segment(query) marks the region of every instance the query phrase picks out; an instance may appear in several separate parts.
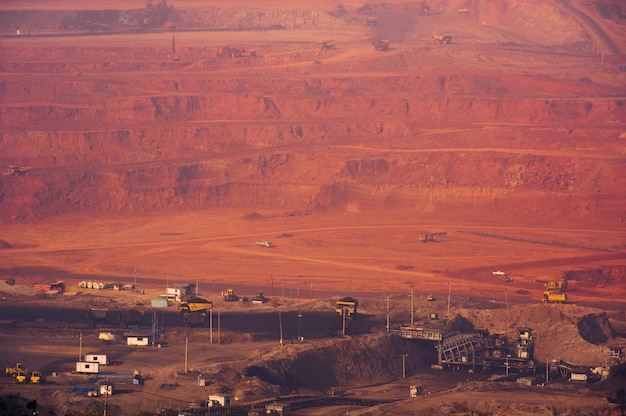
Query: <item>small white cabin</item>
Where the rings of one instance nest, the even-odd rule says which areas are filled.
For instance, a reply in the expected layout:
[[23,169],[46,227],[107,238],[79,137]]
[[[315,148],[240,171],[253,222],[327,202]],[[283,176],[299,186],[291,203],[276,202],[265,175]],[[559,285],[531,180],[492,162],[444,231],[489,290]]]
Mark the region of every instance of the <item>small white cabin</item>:
[[109,361],[108,360],[108,356],[105,354],[86,354],[84,358],[84,362],[96,362],[104,366],[108,365]]
[[136,335],[131,335],[127,336],[127,345],[132,346],[146,346],[150,345],[150,337],[144,335],[140,336]]
[[98,374],[100,365],[98,362],[90,362],[78,361],[80,362],[76,362],[76,373]]

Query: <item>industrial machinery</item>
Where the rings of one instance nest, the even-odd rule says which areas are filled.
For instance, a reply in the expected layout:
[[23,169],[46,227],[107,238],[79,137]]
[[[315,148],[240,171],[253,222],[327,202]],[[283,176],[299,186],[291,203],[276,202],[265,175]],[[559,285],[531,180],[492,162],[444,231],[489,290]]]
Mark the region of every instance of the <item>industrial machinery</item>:
[[323,50],[336,49],[336,41],[334,40],[329,40],[325,41],[318,41],[320,50]]
[[192,298],[188,300],[180,303],[179,310],[181,312],[196,312],[209,310],[213,308],[213,303],[204,299],[198,298]]
[[28,370],[22,369],[23,370],[18,370],[17,374],[15,376],[17,383],[23,383],[25,382],[27,378],[29,373]]
[[6,367],[5,372],[7,374],[11,376],[15,377],[19,371],[21,371],[25,370],[22,363],[16,363],[14,367]]
[[233,47],[228,45],[224,45],[219,47],[217,53],[217,57],[224,58],[231,58],[248,57],[257,56],[256,49],[249,49]]
[[260,290],[252,301],[253,304],[261,304],[266,302],[267,300],[266,296],[265,296],[264,292],[261,291]]
[[562,292],[559,292],[545,291],[542,298],[542,301],[546,303],[553,303],[551,302],[560,303],[564,303],[567,301],[567,297],[566,293]]
[[272,242],[268,240],[258,240],[260,241],[256,241],[256,245],[263,247],[269,248],[272,247]]
[[443,232],[431,233],[420,231],[419,234],[419,240],[425,243],[430,242],[434,242],[438,241],[436,236],[445,235],[447,234],[447,232]]
[[37,371],[33,371],[31,374],[30,379],[30,383],[33,384],[40,384],[42,380],[42,376],[41,372]]
[[436,45],[437,44],[451,44],[452,42],[452,37],[447,35],[446,35],[436,34],[438,35],[433,35],[433,37]]
[[383,39],[373,42],[372,45],[373,45],[375,50],[380,51],[385,51],[389,49],[389,40]]
[[233,289],[229,288],[230,289],[227,289],[223,296],[224,296],[224,300],[228,302],[233,302],[238,300],[240,298],[234,293]]
[[561,280],[563,281],[553,282],[548,282],[544,283],[544,288],[545,286],[546,291],[565,292],[567,289],[567,280]]
[[28,174],[28,172],[33,168],[28,166],[23,166],[9,165],[9,169],[5,172],[3,172],[3,175],[10,176],[24,176]]
[[357,313],[358,304],[357,300],[351,297],[345,297],[336,302],[336,312],[341,315],[345,314],[345,316],[349,317],[352,315]]
[[175,38],[176,37],[172,36],[172,49],[170,54],[169,55],[169,59],[173,61],[178,61],[180,58],[178,54],[176,53]]

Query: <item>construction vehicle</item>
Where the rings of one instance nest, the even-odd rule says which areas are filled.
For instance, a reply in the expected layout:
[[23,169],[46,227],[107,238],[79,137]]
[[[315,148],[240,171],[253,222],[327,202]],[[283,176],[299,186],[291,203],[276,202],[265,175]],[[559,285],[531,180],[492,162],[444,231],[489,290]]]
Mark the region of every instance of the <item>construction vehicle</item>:
[[225,301],[229,302],[233,302],[239,300],[239,297],[235,294],[234,293],[233,289],[230,288],[226,290],[226,291],[223,295]]
[[338,314],[343,316],[345,314],[346,317],[350,317],[352,315],[357,313],[358,304],[357,300],[351,297],[345,297],[336,302],[336,309],[335,309]]
[[441,232],[431,233],[420,231],[418,236],[419,240],[423,242],[423,243],[434,242],[438,241],[436,236],[445,235],[447,234],[447,232]]
[[510,282],[514,281],[514,278],[509,276],[509,275],[502,271],[496,271],[492,272],[492,274],[497,277],[502,279],[503,282]]
[[22,363],[16,363],[14,367],[7,367],[6,366],[5,373],[13,377],[15,377],[19,371],[23,371],[25,370]]
[[270,248],[272,247],[272,242],[268,240],[258,240],[260,241],[256,241],[256,245],[263,247]]
[[40,384],[42,380],[42,376],[41,372],[37,371],[33,371],[31,374],[30,379],[30,383],[33,384]]
[[255,297],[252,301],[253,304],[262,304],[266,302],[267,300],[267,299],[262,291],[259,291]]
[[181,312],[196,312],[209,310],[213,308],[213,303],[204,299],[198,298],[192,298],[188,300],[180,303],[179,310]]
[[371,44],[373,45],[375,50],[380,51],[387,51],[389,48],[389,40],[382,39],[374,42]]
[[435,44],[451,44],[452,42],[452,37],[447,35],[444,35],[439,34],[435,35],[432,35],[433,38],[435,42]]
[[567,288],[567,280],[561,280],[563,281],[555,282],[548,282],[544,283],[544,287],[546,291],[550,291],[559,292],[557,293],[565,292]]
[[27,378],[29,373],[28,370],[22,369],[24,370],[18,370],[17,374],[15,376],[17,383],[23,383],[25,382]]
[[560,292],[545,291],[543,294],[542,301],[545,303],[553,303],[551,302],[560,303],[564,303],[567,301],[567,297],[566,293]]
[[169,55],[169,59],[173,61],[178,61],[180,58],[178,54],[176,53],[175,36],[172,36],[172,49]]
[[320,50],[325,50],[336,49],[336,41],[334,40],[329,40],[325,41],[320,41],[318,42]]
[[28,174],[28,173],[32,168],[33,167],[27,166],[8,165],[8,169],[9,168],[6,172],[3,172],[3,175],[10,176],[24,176]]
[[240,48],[234,47],[228,45],[224,45],[219,47],[217,53],[217,57],[222,58],[230,58],[251,57],[257,55],[255,49],[251,49],[249,50],[244,48]]

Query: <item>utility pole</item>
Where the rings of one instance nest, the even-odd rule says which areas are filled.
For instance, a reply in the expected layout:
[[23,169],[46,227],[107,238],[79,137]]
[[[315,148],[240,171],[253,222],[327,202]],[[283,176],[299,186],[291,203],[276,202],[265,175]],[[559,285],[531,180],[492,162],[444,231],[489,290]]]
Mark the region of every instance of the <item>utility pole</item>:
[[510,319],[511,317],[511,313],[509,307],[508,299],[507,294],[507,290],[505,287],[504,292],[506,305],[509,316]]
[[545,383],[547,386],[549,379],[549,359],[547,354],[546,356],[546,370],[545,379]]
[[406,356],[407,358],[408,354],[403,354],[401,355],[402,359],[402,378],[406,378]]
[[448,282],[449,288],[448,294],[448,298],[447,313],[448,317],[450,316],[450,312],[451,294],[451,287],[452,283],[450,282]]
[[209,320],[210,338],[210,344],[213,344],[213,320],[212,313],[212,309],[213,308],[209,309]]
[[218,339],[218,344],[221,344],[221,311],[218,307],[218,331],[217,335]]
[[303,316],[301,311],[299,308],[297,318],[298,316],[298,342],[300,342],[302,341],[301,332],[301,320]]
[[346,319],[347,309],[348,308],[344,307],[342,309],[342,334],[345,335],[346,333]]
[[79,361],[83,361],[82,356],[82,343],[83,335],[81,331],[79,338]]
[[185,342],[185,347],[184,366],[184,373],[187,374],[188,368],[188,337],[186,337]]
[[283,312],[279,311],[279,331],[280,335],[279,342],[282,347],[283,344],[283,336],[282,319],[282,313]]
[[387,311],[386,318],[386,332],[389,332],[390,330],[390,322],[389,303],[389,293],[387,293],[386,298],[386,307]]
[[414,284],[412,283],[410,284],[411,292],[410,290],[411,308],[411,326],[413,329],[414,325],[414,291],[413,293]]
[[107,377],[105,387],[105,396],[104,405],[103,416],[107,416],[108,406],[109,387],[109,380]]

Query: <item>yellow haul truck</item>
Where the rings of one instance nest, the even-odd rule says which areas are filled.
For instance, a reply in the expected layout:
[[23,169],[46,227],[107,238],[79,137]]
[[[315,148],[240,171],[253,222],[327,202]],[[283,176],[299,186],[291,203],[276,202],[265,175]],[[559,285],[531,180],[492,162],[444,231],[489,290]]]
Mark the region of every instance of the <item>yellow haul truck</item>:
[[567,297],[566,293],[561,292],[557,292],[545,291],[542,298],[543,302],[550,303],[554,302],[557,303],[564,303],[567,301]]
[[198,298],[194,298],[187,301],[182,301],[179,307],[180,312],[195,312],[208,310],[213,308],[213,303],[209,301],[202,299]]

